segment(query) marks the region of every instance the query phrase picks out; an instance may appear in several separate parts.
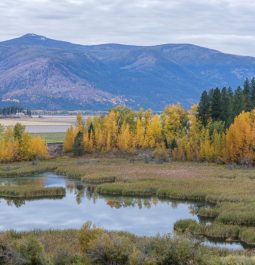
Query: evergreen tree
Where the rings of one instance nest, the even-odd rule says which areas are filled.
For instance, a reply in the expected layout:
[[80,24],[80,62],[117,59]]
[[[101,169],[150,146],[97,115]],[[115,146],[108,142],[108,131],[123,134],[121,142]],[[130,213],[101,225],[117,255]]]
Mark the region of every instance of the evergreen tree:
[[244,105],[244,110],[246,111],[250,111],[251,109],[250,94],[250,83],[248,79],[246,79],[244,83],[243,89]]
[[244,95],[242,90],[240,86],[236,89],[234,96],[233,103],[233,116],[235,117],[241,113],[245,108],[245,104]]
[[201,122],[204,126],[206,126],[210,117],[210,99],[208,94],[207,91],[203,91],[202,95],[201,96],[198,108],[198,117]]
[[232,121],[232,93],[231,89],[228,89],[224,87],[221,92],[221,100],[222,104],[220,120],[224,122],[225,123],[225,127],[229,127]]
[[221,92],[219,88],[216,88],[213,92],[212,96],[211,105],[211,116],[213,120],[219,120],[221,119],[222,107]]
[[255,78],[252,78],[250,85],[250,97],[251,109],[255,108]]
[[79,131],[76,136],[74,140],[73,148],[73,152],[75,156],[81,156],[83,155],[85,150],[83,136],[83,132],[81,131]]

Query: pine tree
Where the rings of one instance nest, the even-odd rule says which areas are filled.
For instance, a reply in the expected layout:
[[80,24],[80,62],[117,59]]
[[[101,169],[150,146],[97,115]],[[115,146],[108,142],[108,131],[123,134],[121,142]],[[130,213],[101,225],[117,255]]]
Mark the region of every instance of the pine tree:
[[221,120],[225,123],[225,127],[228,128],[230,125],[232,121],[232,95],[230,91],[231,91],[224,87],[222,90],[221,95],[222,106],[221,111],[220,120]]
[[213,120],[219,120],[221,119],[222,111],[222,107],[221,92],[219,88],[216,88],[213,92],[212,96],[211,107],[211,116]]
[[251,109],[250,94],[250,83],[248,79],[246,79],[244,83],[243,89],[244,105],[244,111],[250,111]]
[[84,154],[85,150],[84,144],[84,140],[83,136],[84,136],[83,132],[79,131],[76,136],[74,140],[73,148],[73,152],[75,156],[82,156]]
[[250,86],[250,97],[251,109],[254,109],[255,107],[255,78],[252,78]]
[[235,117],[241,113],[245,108],[245,104],[243,91],[242,90],[240,86],[236,89],[234,96],[233,103],[233,116]]
[[208,122],[209,120],[211,115],[210,110],[210,99],[208,95],[207,91],[203,91],[202,96],[201,96],[198,108],[198,116],[201,122],[205,127]]

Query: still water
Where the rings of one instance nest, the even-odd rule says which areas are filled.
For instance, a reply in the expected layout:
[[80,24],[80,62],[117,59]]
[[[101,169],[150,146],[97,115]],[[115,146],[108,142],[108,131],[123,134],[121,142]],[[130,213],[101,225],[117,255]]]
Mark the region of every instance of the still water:
[[[0,199],[0,230],[5,230],[14,229],[18,231],[25,231],[37,229],[57,229],[80,228],[86,221],[90,221],[97,226],[109,230],[127,231],[139,235],[151,236],[159,234],[173,233],[173,226],[176,221],[182,219],[193,219],[199,221],[197,216],[194,214],[195,210],[199,206],[192,203],[160,200],[156,198],[144,199],[141,198],[107,197],[100,196],[96,194],[78,180],[70,179],[50,173],[31,177],[7,178],[1,178],[0,185],[34,185],[48,187],[64,187],[66,190],[66,197],[57,199],[17,200],[12,200]],[[241,245],[237,243],[232,244],[218,243],[206,241],[205,244],[214,246],[225,247],[233,249],[242,249]]]

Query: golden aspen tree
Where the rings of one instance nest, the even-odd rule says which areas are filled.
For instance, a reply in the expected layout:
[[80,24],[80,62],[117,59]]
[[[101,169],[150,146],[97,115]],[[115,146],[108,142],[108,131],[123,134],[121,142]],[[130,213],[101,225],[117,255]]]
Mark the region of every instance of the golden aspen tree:
[[252,160],[254,156],[253,145],[253,133],[252,135],[253,130],[252,125],[251,114],[248,112],[243,112],[240,114],[235,118],[233,123],[227,131],[226,136],[226,159],[227,161],[236,162],[240,162],[243,160]]
[[156,144],[157,144],[161,143],[162,137],[162,133],[160,117],[159,115],[154,115],[156,116],[152,116],[150,120],[148,122],[146,128],[145,136],[144,143],[145,141],[145,146],[148,147],[152,148],[156,146]]
[[118,136],[118,148],[122,151],[129,151],[131,150],[132,142],[132,137],[130,131],[129,124],[123,124],[121,128],[121,130]]
[[109,151],[115,148],[117,143],[117,134],[118,130],[117,121],[116,117],[117,117],[115,112],[111,111],[107,116],[105,122],[106,141],[106,151]]
[[135,139],[135,147],[139,149],[144,147],[144,143],[145,131],[142,120],[139,117],[136,122],[136,126]]
[[46,158],[48,155],[48,150],[47,145],[44,139],[43,140],[40,136],[36,136],[31,138],[31,158]]
[[73,147],[75,137],[77,133],[77,130],[72,126],[68,128],[65,136],[64,143],[64,152],[71,152]]
[[76,119],[76,125],[77,131],[79,131],[83,132],[84,130],[84,123],[83,118],[81,113],[78,113]]

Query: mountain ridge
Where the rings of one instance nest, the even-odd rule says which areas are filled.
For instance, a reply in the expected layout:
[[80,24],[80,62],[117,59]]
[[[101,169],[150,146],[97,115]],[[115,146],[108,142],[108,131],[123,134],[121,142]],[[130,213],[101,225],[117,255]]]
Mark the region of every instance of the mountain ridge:
[[250,56],[244,56],[228,54],[216,50],[190,44],[165,44],[150,46],[145,46],[114,44],[84,45],[50,39],[40,35],[30,33],[21,37],[6,41],[0,42],[0,96],[2,102],[13,101],[18,102],[26,107],[52,109],[93,109],[104,110],[119,104],[126,105],[137,109],[141,107],[161,110],[167,104],[179,102],[187,106],[198,101],[201,91],[214,87],[230,86],[235,87],[242,84],[245,78],[255,77],[255,58]]

